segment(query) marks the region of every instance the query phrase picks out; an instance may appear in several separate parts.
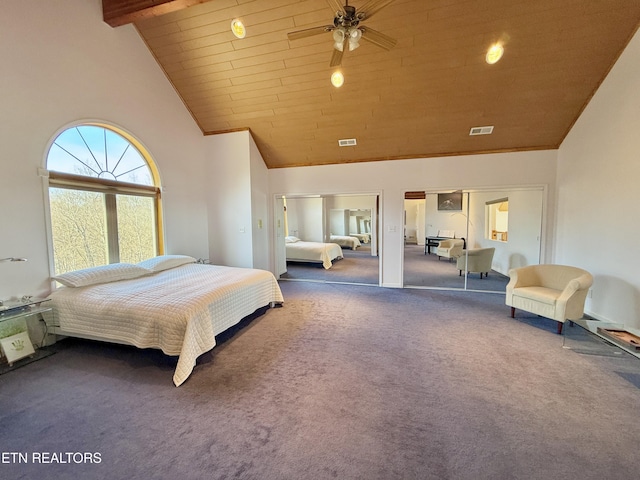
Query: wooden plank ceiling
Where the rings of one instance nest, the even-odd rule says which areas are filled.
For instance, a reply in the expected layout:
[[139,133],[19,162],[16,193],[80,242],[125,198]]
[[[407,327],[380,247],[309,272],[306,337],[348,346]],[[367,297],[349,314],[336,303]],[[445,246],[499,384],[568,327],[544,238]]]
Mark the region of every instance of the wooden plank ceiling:
[[[104,0],[105,21],[115,26],[132,21],[205,135],[249,128],[269,168],[495,152],[557,148],[640,24],[639,0],[396,0],[362,23],[398,40],[390,52],[362,40],[357,51],[345,52],[340,69],[346,80],[340,89],[330,84],[333,43],[331,32],[289,42],[287,32],[333,23],[332,0],[134,0]],[[503,42],[505,51],[502,61],[490,66],[484,60],[487,49],[496,42]],[[246,38],[238,39],[230,31],[230,22],[238,17],[246,24]],[[469,136],[471,127],[494,125],[492,135]],[[338,147],[338,139],[356,138],[357,146]],[[348,2],[359,9],[367,0]]]

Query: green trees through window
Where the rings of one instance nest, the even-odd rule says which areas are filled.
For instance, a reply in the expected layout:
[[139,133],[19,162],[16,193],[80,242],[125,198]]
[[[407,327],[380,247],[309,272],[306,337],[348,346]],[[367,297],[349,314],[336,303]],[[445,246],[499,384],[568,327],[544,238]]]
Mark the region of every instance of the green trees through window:
[[113,129],[102,125],[82,125],[65,130],[55,140],[48,153],[50,219],[55,270],[57,274],[79,269],[119,262],[135,263],[159,254],[161,250],[160,233],[160,189],[155,168],[148,154],[144,155],[132,141]]

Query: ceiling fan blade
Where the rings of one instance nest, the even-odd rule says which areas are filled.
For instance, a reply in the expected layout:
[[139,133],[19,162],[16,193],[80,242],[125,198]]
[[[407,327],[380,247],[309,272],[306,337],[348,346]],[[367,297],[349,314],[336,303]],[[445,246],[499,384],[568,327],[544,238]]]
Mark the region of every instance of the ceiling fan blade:
[[390,50],[397,44],[397,40],[369,27],[362,26],[358,28],[362,31],[362,39],[374,44],[386,50]]
[[330,63],[330,67],[334,67],[342,65],[341,64],[342,59],[344,51],[344,47],[342,52],[336,49],[333,49],[333,51]]
[[325,26],[314,27],[307,29],[291,32],[287,34],[289,40],[296,40],[328,32],[332,31],[335,27],[332,25],[327,25]]
[[344,8],[342,4],[339,0],[327,0],[327,2],[332,9],[335,16],[339,13],[344,14]]
[[369,18],[382,9],[394,1],[395,0],[371,0],[358,9],[359,14],[363,14],[363,20]]

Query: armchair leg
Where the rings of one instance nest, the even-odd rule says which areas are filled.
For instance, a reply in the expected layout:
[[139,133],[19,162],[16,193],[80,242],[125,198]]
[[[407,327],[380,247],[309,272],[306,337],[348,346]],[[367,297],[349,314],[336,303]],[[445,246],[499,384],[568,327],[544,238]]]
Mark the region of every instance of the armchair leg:
[[562,322],[558,322],[557,331],[558,334],[562,334],[563,327],[564,323]]
[[511,307],[511,318],[515,318],[515,308],[513,307]]

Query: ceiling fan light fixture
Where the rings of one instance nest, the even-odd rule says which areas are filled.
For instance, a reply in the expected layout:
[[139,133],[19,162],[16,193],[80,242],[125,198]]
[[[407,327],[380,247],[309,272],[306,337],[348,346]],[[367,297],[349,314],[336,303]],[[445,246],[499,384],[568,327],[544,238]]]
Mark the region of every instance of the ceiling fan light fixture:
[[360,46],[359,41],[362,36],[362,31],[355,27],[351,27],[348,32],[349,36],[349,51],[353,51],[354,50]]
[[486,62],[491,65],[496,63],[500,60],[503,55],[504,51],[504,47],[499,43],[498,43],[491,46],[487,52],[485,58]]
[[344,84],[344,78],[343,74],[339,71],[335,71],[331,76],[331,82],[334,87],[339,88]]
[[334,48],[339,51],[343,51],[344,41],[347,33],[345,29],[342,27],[337,27],[333,32]]
[[246,35],[246,30],[244,25],[241,20],[236,18],[232,20],[231,25],[231,29],[233,33],[236,37],[241,39],[245,37]]

